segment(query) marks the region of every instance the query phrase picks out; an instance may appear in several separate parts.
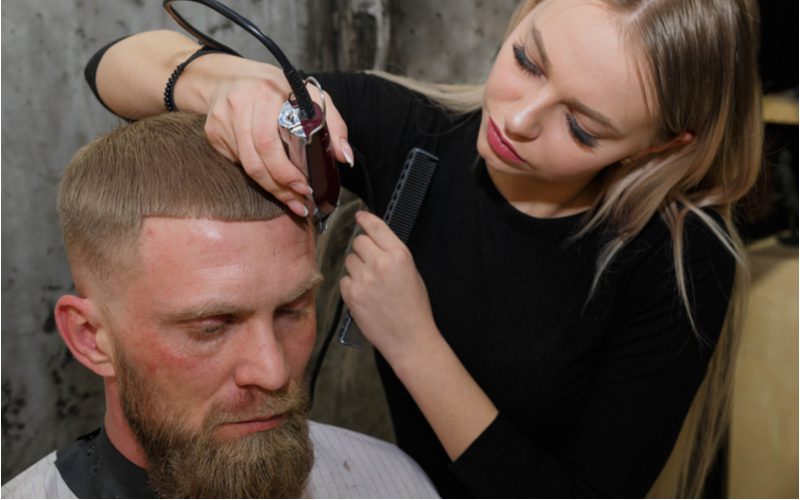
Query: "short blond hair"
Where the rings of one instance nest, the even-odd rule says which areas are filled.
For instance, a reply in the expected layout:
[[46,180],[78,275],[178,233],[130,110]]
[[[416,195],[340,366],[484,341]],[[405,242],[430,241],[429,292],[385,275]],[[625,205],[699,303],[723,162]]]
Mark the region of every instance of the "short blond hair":
[[240,167],[213,149],[204,132],[205,116],[189,113],[169,113],[124,125],[108,134],[99,137],[78,151],[65,170],[58,192],[58,213],[65,242],[67,255],[79,293],[84,280],[116,286],[134,269],[138,254],[138,236],[145,217],[204,218],[227,221],[253,221],[270,220],[284,214],[292,215],[284,206],[252,180]]

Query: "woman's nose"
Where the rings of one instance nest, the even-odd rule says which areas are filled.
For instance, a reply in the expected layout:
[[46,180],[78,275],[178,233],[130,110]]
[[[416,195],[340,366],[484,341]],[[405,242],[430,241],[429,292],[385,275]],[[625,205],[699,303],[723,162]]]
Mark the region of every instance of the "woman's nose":
[[527,96],[512,105],[505,121],[505,132],[511,139],[520,140],[534,140],[542,133],[542,124],[544,115],[549,105],[549,100],[546,91],[542,91],[533,96]]

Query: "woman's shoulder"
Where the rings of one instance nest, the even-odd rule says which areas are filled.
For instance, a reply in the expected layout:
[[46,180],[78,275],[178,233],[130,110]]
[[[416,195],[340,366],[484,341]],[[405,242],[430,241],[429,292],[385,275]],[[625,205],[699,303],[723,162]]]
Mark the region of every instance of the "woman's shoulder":
[[[645,330],[636,326],[647,318],[655,320],[653,332],[668,325],[680,332],[696,330],[712,345],[718,337],[732,294],[737,267],[735,251],[725,226],[725,218],[714,209],[703,209],[686,215],[680,234],[676,236],[662,216],[655,216],[625,249],[615,268],[620,276],[617,301],[623,324],[634,325],[630,331],[638,335]],[[680,257],[680,266],[676,265],[676,256]],[[687,313],[686,307],[691,308],[691,318]],[[676,255],[676,245],[680,245],[680,252]]]
[[417,100],[421,97],[420,93],[412,90],[411,86],[403,85],[397,80],[388,75],[384,75],[363,71],[352,72],[338,71],[323,72],[312,75],[319,81],[321,85],[334,99],[341,98],[357,100],[363,100],[386,99],[385,103],[392,103],[391,99],[412,100]]
[[309,420],[309,434],[314,446],[314,467],[311,473],[308,492],[312,498],[380,498],[384,497],[405,498],[438,498],[433,484],[414,460],[395,445],[366,435],[342,428],[315,422]]
[[651,272],[657,267],[674,274],[675,266],[675,253],[676,245],[680,246],[683,266],[691,273],[695,269],[700,267],[713,269],[715,273],[726,277],[733,276],[736,266],[735,247],[723,215],[715,208],[703,208],[686,214],[679,232],[675,232],[665,216],[656,213],[642,230],[627,246],[624,252],[629,264],[638,263],[640,267]]
[[658,213],[653,216],[633,241],[640,245],[662,244],[673,242],[677,237],[681,237],[681,243],[688,245],[695,241],[720,250],[728,248],[724,241],[730,238],[730,234],[723,216],[717,209],[708,207],[687,212],[683,218],[680,235],[673,234],[672,225],[665,214]]
[[370,115],[370,119],[381,118],[377,115],[391,116],[393,120],[410,115],[424,115],[428,118],[445,118],[452,117],[453,113],[427,96],[422,90],[426,84],[407,78],[385,73],[336,71],[317,74],[313,75],[330,95],[339,110],[347,120],[348,115]]

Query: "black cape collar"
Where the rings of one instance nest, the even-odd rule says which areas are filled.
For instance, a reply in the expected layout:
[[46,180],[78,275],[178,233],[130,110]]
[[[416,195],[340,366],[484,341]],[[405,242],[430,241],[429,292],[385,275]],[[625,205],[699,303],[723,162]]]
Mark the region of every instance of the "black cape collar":
[[129,461],[113,446],[102,427],[94,432],[80,437],[76,442],[57,452],[55,464],[65,482],[78,498],[156,498],[149,486],[147,472]]

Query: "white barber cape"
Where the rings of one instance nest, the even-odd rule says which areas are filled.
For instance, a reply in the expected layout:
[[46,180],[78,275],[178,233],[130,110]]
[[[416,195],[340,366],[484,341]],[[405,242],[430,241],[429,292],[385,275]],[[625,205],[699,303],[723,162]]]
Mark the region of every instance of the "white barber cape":
[[[438,494],[429,479],[414,461],[394,445],[363,434],[340,428],[309,421],[310,436],[314,446],[315,462],[304,494],[305,498],[438,498]],[[57,452],[53,452],[2,486],[2,498],[78,498],[64,479],[56,463]]]

